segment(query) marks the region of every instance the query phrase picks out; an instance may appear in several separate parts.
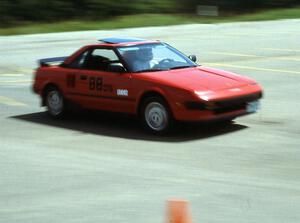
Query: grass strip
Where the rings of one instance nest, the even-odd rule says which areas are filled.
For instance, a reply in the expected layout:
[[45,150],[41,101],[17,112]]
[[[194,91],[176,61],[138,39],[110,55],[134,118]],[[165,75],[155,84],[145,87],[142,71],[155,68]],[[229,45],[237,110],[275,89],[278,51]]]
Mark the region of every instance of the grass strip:
[[26,23],[13,27],[0,29],[0,35],[12,35],[25,34],[46,33],[91,30],[105,30],[123,28],[157,26],[161,26],[183,24],[196,24],[219,23],[249,21],[275,20],[282,19],[291,19],[300,18],[300,7],[289,9],[281,9],[265,10],[249,14],[237,15],[232,15],[216,17],[204,17],[188,15],[151,14],[144,14],[121,16],[105,20],[76,20],[51,23]]

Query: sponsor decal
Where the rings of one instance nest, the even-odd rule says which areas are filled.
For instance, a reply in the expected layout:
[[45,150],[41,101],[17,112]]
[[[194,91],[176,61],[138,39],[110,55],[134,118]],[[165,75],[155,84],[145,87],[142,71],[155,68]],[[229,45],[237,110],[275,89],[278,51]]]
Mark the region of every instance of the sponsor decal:
[[117,89],[117,95],[120,96],[128,96],[128,90],[126,89]]

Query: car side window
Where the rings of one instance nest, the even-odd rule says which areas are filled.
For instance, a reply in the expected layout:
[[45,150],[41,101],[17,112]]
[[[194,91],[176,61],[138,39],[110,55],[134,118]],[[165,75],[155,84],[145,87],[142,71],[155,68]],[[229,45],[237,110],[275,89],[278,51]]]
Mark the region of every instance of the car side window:
[[118,58],[114,51],[110,49],[97,49],[93,50],[93,51],[91,55],[94,56],[100,56],[106,58],[107,60],[114,61],[118,60]]
[[78,69],[83,68],[86,60],[89,53],[89,51],[87,51],[83,53],[79,56],[72,62],[70,63],[68,67]]
[[110,71],[110,68],[112,64],[118,64],[122,66],[117,55],[116,54],[112,49],[94,49],[87,57],[85,62],[84,64],[84,68],[90,70]]

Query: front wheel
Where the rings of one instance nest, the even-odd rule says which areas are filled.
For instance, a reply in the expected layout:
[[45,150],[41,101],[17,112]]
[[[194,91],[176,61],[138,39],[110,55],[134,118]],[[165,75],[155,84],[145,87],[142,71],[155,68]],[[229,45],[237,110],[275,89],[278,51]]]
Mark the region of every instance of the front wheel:
[[171,113],[166,102],[161,98],[159,97],[153,97],[146,99],[143,103],[141,111],[141,119],[142,123],[145,128],[153,133],[158,134],[162,134],[166,133],[169,129],[173,121],[171,115]]
[[63,96],[61,92],[55,87],[49,87],[51,88],[47,89],[45,97],[48,114],[53,117],[58,118],[63,116],[65,112],[65,101]]

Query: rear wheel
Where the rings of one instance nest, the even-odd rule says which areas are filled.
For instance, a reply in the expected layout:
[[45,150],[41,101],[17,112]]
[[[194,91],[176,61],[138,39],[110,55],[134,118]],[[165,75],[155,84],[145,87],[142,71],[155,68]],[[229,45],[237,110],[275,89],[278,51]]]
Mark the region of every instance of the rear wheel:
[[64,114],[66,109],[65,103],[66,105],[64,98],[62,94],[59,90],[58,88],[53,86],[54,87],[50,87],[46,90],[45,99],[48,112],[49,115],[56,118],[62,117]]
[[171,113],[167,104],[164,99],[163,99],[159,97],[152,97],[144,100],[142,104],[141,113],[140,115],[143,126],[149,131],[156,134],[163,134],[168,132],[173,121],[172,118]]

